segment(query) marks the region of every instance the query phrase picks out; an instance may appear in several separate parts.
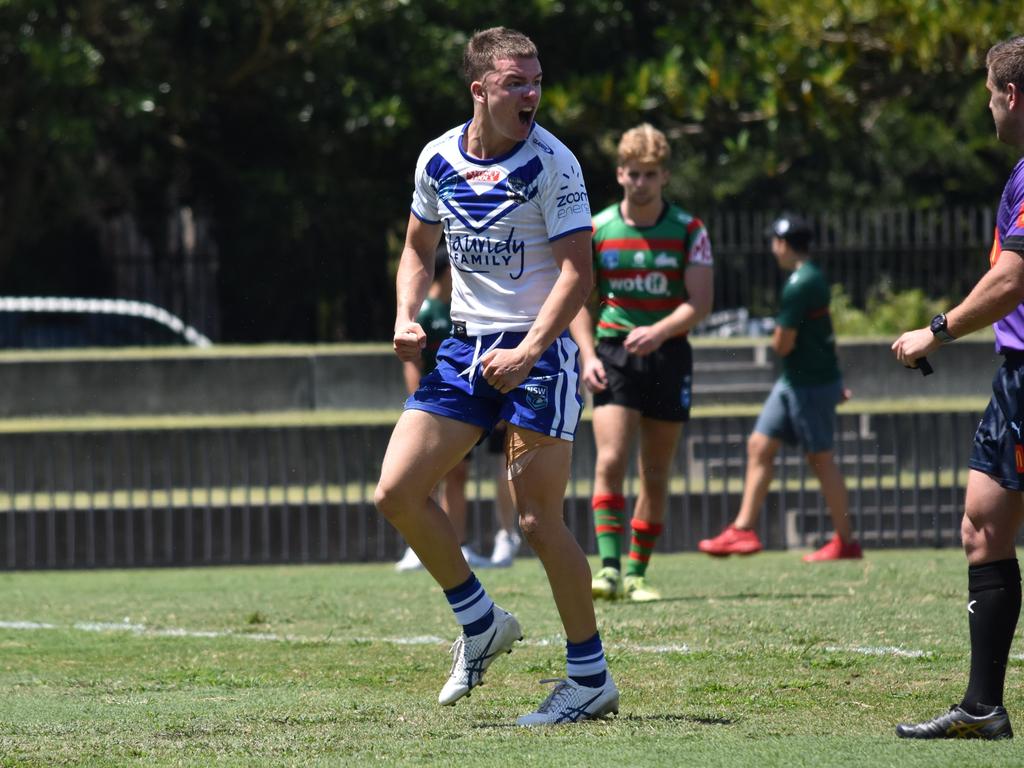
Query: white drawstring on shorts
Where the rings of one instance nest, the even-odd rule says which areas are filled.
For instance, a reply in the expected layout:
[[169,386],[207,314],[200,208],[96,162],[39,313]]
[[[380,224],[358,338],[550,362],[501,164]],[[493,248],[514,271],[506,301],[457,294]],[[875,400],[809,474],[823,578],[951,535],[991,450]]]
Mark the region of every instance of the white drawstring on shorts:
[[483,356],[484,356],[499,346],[505,332],[500,332],[494,342],[485,350],[481,353],[482,340],[482,336],[477,336],[473,359],[470,366],[461,372],[459,377],[469,375],[469,382],[471,386],[473,385],[477,366]]

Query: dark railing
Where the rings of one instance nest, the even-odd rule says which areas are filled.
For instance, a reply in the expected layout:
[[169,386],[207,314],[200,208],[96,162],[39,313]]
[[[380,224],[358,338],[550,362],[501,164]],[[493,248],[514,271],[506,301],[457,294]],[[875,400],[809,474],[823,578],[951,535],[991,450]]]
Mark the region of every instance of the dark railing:
[[144,231],[137,220],[129,214],[116,215],[104,221],[99,234],[105,269],[112,275],[111,293],[113,297],[147,302],[163,308],[203,334],[215,340],[220,338],[219,270],[220,266],[219,249],[213,235],[214,223],[202,215],[195,215],[189,207],[180,207],[162,222],[158,232]]
[[[807,216],[817,233],[813,248],[831,283],[841,284],[855,306],[862,308],[872,292],[882,290],[901,291],[919,287],[931,298],[963,296],[986,269],[994,223],[992,207],[974,208],[849,210]],[[130,216],[116,217],[105,223],[101,238],[106,267],[112,274],[111,296],[156,303],[215,341],[220,337],[219,254],[211,223],[184,208],[167,220],[158,248]],[[711,211],[705,216],[716,260],[715,308],[719,311],[745,308],[754,318],[773,315],[781,276],[770,253],[765,232],[775,213],[760,211]],[[73,347],[82,345],[76,340],[93,332],[89,326],[81,322],[77,327],[56,329],[65,335],[50,344],[67,345],[61,338],[71,337]],[[48,337],[35,328],[32,345],[43,346]],[[334,288],[341,295],[346,288],[340,284]]]
[[[0,569],[116,567],[250,563],[378,561],[397,558],[403,545],[398,535],[373,509],[372,496],[390,426],[310,427],[11,433],[0,435]],[[848,484],[854,529],[866,546],[944,546],[957,544],[968,448],[979,415],[970,411],[840,415],[836,450]],[[753,425],[752,417],[696,417],[685,429],[674,467],[666,527],[657,547],[662,551],[692,551],[700,538],[716,534],[736,514],[743,485],[746,437]],[[770,549],[815,545],[829,535],[831,525],[803,456],[785,449],[777,461],[776,479],[760,521],[762,539]],[[594,446],[588,422],[579,433],[564,508],[570,526],[588,552],[595,549],[590,507]],[[478,542],[490,541],[494,530],[492,460],[477,451],[468,488],[471,536]],[[635,469],[631,469],[626,491],[632,501],[636,490]]]
[[[816,233],[811,249],[824,268],[831,284],[840,283],[855,305],[862,308],[872,291],[887,289],[896,292],[917,288],[932,298],[964,296],[987,268],[994,227],[994,208],[948,208],[925,210],[896,209],[856,210],[807,216]],[[756,316],[772,315],[781,277],[770,251],[766,233],[773,216],[765,212],[731,211],[707,215],[707,224],[716,261],[716,311],[746,307]]]

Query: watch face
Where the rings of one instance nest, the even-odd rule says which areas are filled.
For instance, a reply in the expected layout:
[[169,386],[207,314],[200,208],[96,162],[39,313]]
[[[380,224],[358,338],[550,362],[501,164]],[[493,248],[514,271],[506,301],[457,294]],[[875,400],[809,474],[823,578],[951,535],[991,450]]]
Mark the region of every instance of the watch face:
[[938,333],[946,330],[946,319],[943,313],[932,318],[930,325],[930,328],[933,333]]

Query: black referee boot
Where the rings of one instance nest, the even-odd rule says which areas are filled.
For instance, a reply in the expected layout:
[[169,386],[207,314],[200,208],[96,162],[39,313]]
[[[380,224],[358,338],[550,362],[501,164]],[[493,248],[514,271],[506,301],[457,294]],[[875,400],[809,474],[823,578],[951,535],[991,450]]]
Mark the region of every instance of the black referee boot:
[[976,716],[969,713],[959,705],[955,705],[947,712],[931,720],[917,724],[899,724],[896,728],[897,735],[902,738],[923,739],[984,739],[988,740],[1013,739],[1013,732],[1007,712],[1003,706],[994,707],[992,712],[986,715]]

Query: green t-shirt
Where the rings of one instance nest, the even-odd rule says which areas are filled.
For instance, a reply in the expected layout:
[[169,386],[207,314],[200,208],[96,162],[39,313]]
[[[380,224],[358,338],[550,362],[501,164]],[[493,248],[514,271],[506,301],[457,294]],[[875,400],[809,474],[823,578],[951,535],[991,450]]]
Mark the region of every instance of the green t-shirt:
[[776,321],[779,326],[797,331],[795,344],[790,354],[782,358],[783,378],[793,385],[811,386],[831,383],[840,378],[833,328],[829,310],[830,290],[822,272],[812,260],[806,260],[788,279],[783,288],[779,310]]
[[416,319],[426,334],[426,346],[421,352],[424,373],[432,370],[436,364],[436,355],[441,343],[451,334],[450,304],[435,298],[428,297],[422,305]]
[[714,266],[707,231],[701,221],[675,205],[666,204],[659,220],[650,227],[633,227],[623,220],[618,203],[599,212],[594,218],[594,266],[601,306],[595,335],[598,339],[623,338],[635,327],[648,326],[667,316],[687,299],[684,277],[686,269],[691,265]]

